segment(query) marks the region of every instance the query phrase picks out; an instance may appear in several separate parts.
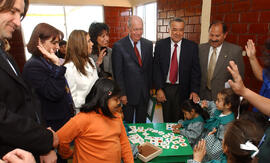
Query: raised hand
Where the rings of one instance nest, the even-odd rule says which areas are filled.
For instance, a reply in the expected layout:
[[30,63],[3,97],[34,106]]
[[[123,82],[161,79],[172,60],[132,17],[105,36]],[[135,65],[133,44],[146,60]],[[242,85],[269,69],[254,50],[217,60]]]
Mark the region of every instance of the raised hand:
[[42,44],[39,38],[38,46],[37,47],[43,55],[43,57],[49,60],[53,63],[58,66],[60,66],[60,60],[55,54],[52,48],[49,53],[48,51],[47,51]]
[[205,139],[204,141],[203,139],[199,141],[198,144],[195,145],[193,153],[193,160],[197,161],[198,162],[202,162],[203,159],[206,153],[206,147],[205,143],[206,145]]
[[103,59],[106,55],[106,50],[108,49],[105,48],[101,50],[98,56],[98,58],[96,62],[98,66],[99,65],[102,64],[103,60]]
[[239,73],[239,71],[237,65],[233,62],[235,61],[231,61],[229,62],[230,66],[227,67],[227,68],[232,75],[234,81],[230,80],[228,81],[231,87],[236,94],[241,95],[243,94],[243,91],[245,91],[246,87],[245,87],[241,77]]
[[250,39],[247,41],[247,45],[245,47],[247,54],[247,55],[249,58],[250,59],[256,59],[256,50],[254,42]]

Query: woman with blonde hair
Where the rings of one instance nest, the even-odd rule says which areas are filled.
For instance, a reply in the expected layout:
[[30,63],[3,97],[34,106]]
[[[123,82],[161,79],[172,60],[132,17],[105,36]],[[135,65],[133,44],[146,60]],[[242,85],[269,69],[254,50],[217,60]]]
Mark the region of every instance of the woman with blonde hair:
[[[69,85],[72,97],[76,108],[77,108],[84,104],[86,96],[87,96],[95,82],[98,78],[97,70],[95,64],[93,60],[90,56],[92,49],[93,44],[89,35],[86,31],[80,30],[74,30],[70,35],[68,40],[67,47],[67,52],[65,60],[64,65],[67,69],[65,76]],[[76,109],[77,114],[78,113],[80,109]]]

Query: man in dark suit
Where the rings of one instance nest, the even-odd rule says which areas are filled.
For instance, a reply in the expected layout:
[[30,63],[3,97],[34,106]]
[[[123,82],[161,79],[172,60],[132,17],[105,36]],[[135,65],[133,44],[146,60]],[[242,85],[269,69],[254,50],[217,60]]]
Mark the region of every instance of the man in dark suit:
[[152,75],[153,49],[152,42],[146,39],[142,38],[143,28],[143,24],[142,19],[136,16],[131,16],[128,21],[128,25],[129,35],[120,40],[113,45],[112,54],[112,64],[116,82],[117,82],[122,90],[122,94],[121,101],[125,106],[123,109],[124,116],[124,120],[129,123],[133,123],[134,111],[135,113],[135,123],[146,123],[147,106],[149,98],[152,81]]
[[21,148],[31,152],[38,158],[36,161],[39,162],[39,155],[47,155],[41,158],[46,160],[51,157],[56,161],[56,156],[52,148],[58,145],[56,133],[45,128],[42,124],[40,113],[40,104],[37,98],[21,77],[18,67],[12,58],[5,51],[3,40],[11,38],[14,30],[19,28],[21,19],[25,16],[29,4],[28,0],[3,0],[0,5],[1,10],[0,13],[0,74],[0,129],[1,132],[0,137],[0,158],[8,152],[16,148]]
[[179,118],[183,118],[183,114],[180,109],[181,102],[186,99],[191,99],[195,102],[200,101],[198,96],[200,85],[200,79],[201,75],[198,54],[198,48],[197,44],[193,42],[183,38],[184,34],[184,21],[179,18],[175,18],[169,22],[169,29],[170,37],[160,40],[156,44],[154,55],[154,82],[157,89],[157,101],[162,102],[162,106],[163,116],[164,122],[177,122]]
[[227,66],[229,66],[229,61],[234,61],[237,65],[243,79],[244,76],[244,64],[242,54],[242,48],[234,44],[224,41],[228,33],[227,30],[227,26],[223,22],[219,21],[215,21],[210,25],[209,32],[209,42],[199,45],[199,54],[201,70],[202,77],[201,79],[200,98],[212,101],[216,100],[217,94],[224,88],[230,86],[226,82],[233,77],[231,75],[227,70]]

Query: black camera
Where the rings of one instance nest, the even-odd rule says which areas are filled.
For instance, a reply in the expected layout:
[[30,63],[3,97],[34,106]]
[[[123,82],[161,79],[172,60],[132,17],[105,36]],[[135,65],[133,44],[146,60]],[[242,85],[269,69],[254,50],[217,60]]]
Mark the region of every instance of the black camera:
[[106,49],[105,51],[105,55],[107,55],[107,47],[101,47],[100,51],[103,51],[101,50]]

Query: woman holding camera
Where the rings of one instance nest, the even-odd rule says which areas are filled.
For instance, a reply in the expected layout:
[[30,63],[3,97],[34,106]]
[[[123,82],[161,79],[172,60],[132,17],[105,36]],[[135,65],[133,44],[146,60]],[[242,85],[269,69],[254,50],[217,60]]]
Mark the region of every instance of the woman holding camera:
[[91,57],[92,58],[94,59],[98,72],[104,71],[109,73],[112,74],[112,66],[111,57],[112,49],[108,47],[109,43],[109,27],[104,23],[95,23],[97,22],[90,24],[89,33],[90,37],[91,35],[91,40],[93,43],[93,49]]

